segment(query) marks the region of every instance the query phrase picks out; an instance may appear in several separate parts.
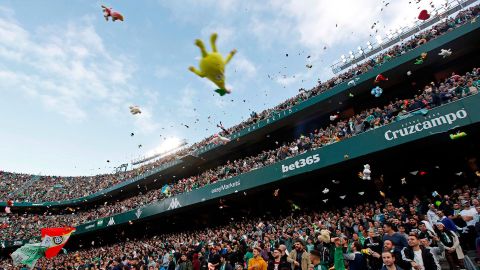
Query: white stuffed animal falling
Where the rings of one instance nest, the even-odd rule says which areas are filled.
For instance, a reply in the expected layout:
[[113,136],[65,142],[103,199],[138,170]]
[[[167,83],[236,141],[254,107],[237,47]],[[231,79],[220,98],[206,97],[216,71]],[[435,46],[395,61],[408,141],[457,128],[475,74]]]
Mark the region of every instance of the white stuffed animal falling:
[[130,112],[133,115],[140,114],[142,113],[139,107],[137,106],[129,106]]
[[369,163],[364,165],[363,176],[363,180],[371,180],[371,175],[370,177],[371,172]]

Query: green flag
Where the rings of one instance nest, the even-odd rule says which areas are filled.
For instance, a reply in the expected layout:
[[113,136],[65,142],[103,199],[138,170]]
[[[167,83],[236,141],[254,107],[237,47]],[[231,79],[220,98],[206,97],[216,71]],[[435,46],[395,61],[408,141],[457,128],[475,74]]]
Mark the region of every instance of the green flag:
[[23,246],[19,248],[11,254],[14,266],[24,264],[31,268],[33,268],[39,258],[44,257],[46,247],[41,246],[41,243],[37,243],[33,244],[26,244]]

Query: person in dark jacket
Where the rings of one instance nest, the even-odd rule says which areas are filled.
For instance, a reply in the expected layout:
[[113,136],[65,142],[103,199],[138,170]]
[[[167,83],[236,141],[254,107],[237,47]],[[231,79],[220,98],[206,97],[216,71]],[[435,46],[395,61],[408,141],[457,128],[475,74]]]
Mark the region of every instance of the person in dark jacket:
[[200,270],[208,270],[208,261],[202,253],[199,253]]
[[182,253],[180,259],[177,264],[178,264],[178,270],[193,270],[193,266],[191,261],[188,259],[186,254],[184,253]]
[[386,240],[384,243],[384,251],[389,251],[394,255],[395,259],[395,264],[397,265],[404,270],[411,270],[411,265],[410,263],[403,260],[402,257],[401,250],[400,252],[397,248],[396,250],[395,247],[392,241],[390,240]]
[[282,256],[282,252],[281,250],[277,248],[278,249],[274,249],[273,254],[273,258],[268,261],[267,270],[291,270],[291,264],[287,262],[286,258]]
[[233,268],[227,261],[227,256],[228,255],[224,254],[220,256],[220,261],[219,270],[233,270]]
[[370,252],[366,254],[367,263],[369,267],[369,269],[373,270],[377,270],[381,268],[382,266],[382,258],[378,256],[374,256],[374,254],[382,254],[382,250],[383,248],[381,239],[377,236],[375,234],[374,230],[372,229],[368,231],[368,236],[365,240],[364,243],[363,248],[372,250],[371,254]]
[[168,270],[175,270],[176,265],[175,264],[173,256],[174,255],[170,255],[169,258]]
[[409,262],[414,270],[441,270],[440,266],[434,257],[430,249],[426,249],[420,246],[420,241],[418,235],[415,233],[410,233],[408,237],[408,247],[403,248],[401,252],[403,260]]
[[344,254],[344,259],[349,261],[348,266],[349,270],[366,270],[368,269],[366,261],[364,257],[361,253],[360,250],[361,252],[362,247],[360,243],[356,241],[354,241],[351,245],[351,253]]

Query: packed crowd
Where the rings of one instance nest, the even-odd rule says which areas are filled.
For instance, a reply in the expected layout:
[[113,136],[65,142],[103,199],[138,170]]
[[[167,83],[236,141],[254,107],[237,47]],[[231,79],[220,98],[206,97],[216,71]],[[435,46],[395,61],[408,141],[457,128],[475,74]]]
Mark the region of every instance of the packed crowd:
[[170,190],[167,194],[160,189],[153,189],[119,201],[104,204],[86,211],[75,211],[70,215],[55,215],[48,212],[42,215],[19,214],[13,213],[0,215],[0,239],[6,240],[30,238],[38,234],[39,228],[54,225],[75,226],[93,220],[129,210],[162,200],[168,197],[193,190],[215,182],[225,180],[240,174],[266,166],[295,156],[351,137],[356,135],[392,122],[398,117],[402,118],[407,116],[413,111],[421,109],[429,109],[472,94],[477,94],[480,88],[480,68],[476,68],[462,76],[454,73],[442,82],[437,84],[432,83],[424,87],[423,91],[411,99],[399,99],[389,103],[382,108],[378,107],[366,110],[358,114],[345,119],[339,118],[325,127],[317,129],[307,135],[271,150],[265,150],[256,156],[248,157],[232,161],[227,161],[224,165],[206,171],[201,174],[182,179],[170,184]]
[[[130,171],[121,173],[91,176],[87,177],[65,177],[43,176],[26,188],[22,188],[22,179],[29,176],[18,174],[19,181],[16,181],[16,177],[4,177],[4,173],[0,173],[2,189],[0,189],[0,200],[5,201],[9,199],[20,201],[42,202],[49,201],[57,201],[76,198],[89,195],[104,189],[173,161],[190,152],[192,152],[210,143],[213,137],[209,137],[182,150]],[[468,22],[480,14],[480,4],[459,12],[455,17],[446,18],[428,30],[417,34],[409,40],[397,45],[378,55],[325,82],[321,82],[313,89],[306,91],[302,90],[298,95],[287,100],[273,108],[257,113],[252,113],[251,117],[245,121],[220,133],[226,137],[230,133],[239,131],[261,120],[269,117],[275,113],[286,110],[308,99],[324,92],[355,77],[383,64],[388,61]]]
[[[472,262],[465,255],[465,251],[477,249],[477,257],[480,246],[476,240],[480,235],[480,188],[464,186],[453,189],[451,194],[418,195],[411,198],[400,196],[382,201],[366,201],[359,205],[325,210],[294,211],[287,216],[258,218],[250,217],[232,221],[223,226],[187,232],[176,232],[104,246],[92,246],[76,251],[61,254],[50,260],[40,259],[36,269],[94,269],[125,270],[129,269],[170,270],[227,270],[231,269],[266,270],[325,270],[333,267],[337,270],[347,269],[354,270],[412,270],[440,270],[440,263],[447,265],[449,269],[472,269]],[[12,266],[10,260],[3,260],[0,264],[5,269],[19,269]]]

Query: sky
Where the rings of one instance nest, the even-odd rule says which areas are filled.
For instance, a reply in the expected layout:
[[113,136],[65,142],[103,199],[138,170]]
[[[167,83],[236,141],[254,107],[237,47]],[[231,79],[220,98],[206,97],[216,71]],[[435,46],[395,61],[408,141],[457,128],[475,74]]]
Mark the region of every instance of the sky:
[[[300,88],[311,89],[320,80],[324,81],[334,76],[330,67],[341,55],[375,40],[376,35],[384,36],[390,30],[412,24],[420,9],[432,10],[427,1],[395,0],[390,3],[380,0],[266,0],[262,1],[246,0],[149,0],[129,1],[51,0],[47,1],[25,0],[3,0],[0,6],[0,170],[35,174],[72,176],[111,173],[114,166],[160,151],[173,142],[184,139],[191,144],[218,132],[216,125],[220,120],[227,128],[247,119],[251,112],[270,108],[297,94]],[[235,48],[238,52],[227,66],[226,77],[227,87],[232,89],[232,94],[221,97],[213,92],[217,87],[207,80],[199,78],[188,70],[188,66],[198,66],[200,53],[193,41],[198,38],[204,40],[208,51],[212,50],[208,41],[212,32],[218,32],[217,48],[224,55]],[[101,4],[112,7],[124,15],[126,21],[104,21]],[[131,115],[128,108],[131,104],[139,106],[143,112],[139,115]],[[447,0],[435,0],[433,5],[440,6]],[[370,27],[377,21],[375,29]]]

